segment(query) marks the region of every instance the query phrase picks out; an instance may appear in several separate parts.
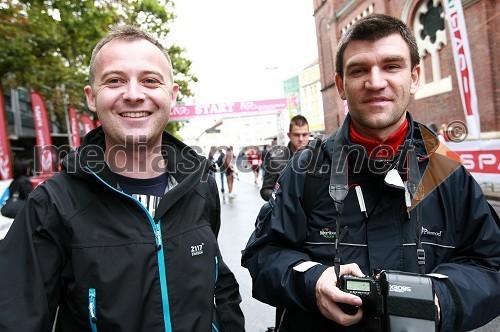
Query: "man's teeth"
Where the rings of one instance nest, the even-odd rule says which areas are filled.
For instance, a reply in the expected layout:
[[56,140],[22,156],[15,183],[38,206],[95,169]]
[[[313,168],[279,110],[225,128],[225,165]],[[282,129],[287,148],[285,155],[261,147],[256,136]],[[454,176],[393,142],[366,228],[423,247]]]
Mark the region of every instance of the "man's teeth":
[[149,115],[149,113],[147,112],[127,112],[119,114],[123,117],[127,117],[134,118],[145,117]]

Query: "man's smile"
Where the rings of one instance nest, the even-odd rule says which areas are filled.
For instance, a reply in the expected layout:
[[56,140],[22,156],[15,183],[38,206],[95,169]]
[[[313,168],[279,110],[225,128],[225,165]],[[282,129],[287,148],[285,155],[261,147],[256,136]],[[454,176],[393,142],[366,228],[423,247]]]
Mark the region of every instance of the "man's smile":
[[150,112],[142,111],[137,111],[133,112],[125,112],[118,114],[122,117],[131,118],[140,118],[148,116],[152,114]]

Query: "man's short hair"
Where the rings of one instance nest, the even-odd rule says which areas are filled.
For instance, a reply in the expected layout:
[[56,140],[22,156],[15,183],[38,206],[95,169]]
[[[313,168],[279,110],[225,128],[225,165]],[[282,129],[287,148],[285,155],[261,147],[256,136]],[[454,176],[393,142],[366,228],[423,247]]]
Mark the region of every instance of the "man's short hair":
[[335,60],[336,73],[343,79],[344,75],[343,68],[343,55],[348,44],[353,41],[375,41],[393,34],[398,34],[405,40],[410,52],[411,66],[412,70],[420,61],[420,58],[415,37],[410,29],[406,25],[405,23],[398,19],[384,14],[371,14],[356,21],[344,34],[341,38],[338,44]]
[[307,120],[304,116],[300,115],[295,115],[295,116],[291,118],[289,126],[289,132],[293,131],[292,130],[292,126],[295,126],[293,125],[300,127],[307,125],[308,125],[308,121]]
[[124,25],[120,26],[115,26],[111,28],[110,32],[97,43],[92,52],[89,68],[89,79],[90,85],[93,85],[95,77],[94,74],[95,68],[95,61],[98,53],[102,48],[106,44],[114,40],[134,41],[143,39],[149,41],[160,49],[165,56],[168,62],[169,66],[169,71],[171,83],[173,83],[173,74],[172,63],[170,57],[166,48],[156,39],[149,34],[134,26],[130,25]]

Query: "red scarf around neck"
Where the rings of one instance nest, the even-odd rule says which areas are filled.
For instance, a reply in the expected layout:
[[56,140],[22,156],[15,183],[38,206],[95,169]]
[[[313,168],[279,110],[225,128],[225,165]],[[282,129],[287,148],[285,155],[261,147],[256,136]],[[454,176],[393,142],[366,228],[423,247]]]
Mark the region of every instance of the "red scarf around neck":
[[[402,125],[398,128],[396,132],[382,142],[379,142],[375,140],[368,138],[362,136],[356,132],[351,121],[349,132],[351,142],[361,145],[365,148],[368,155],[371,159],[389,159],[393,157],[393,155],[397,153],[400,146],[402,146],[405,139],[408,128],[408,121],[406,118]],[[372,154],[376,147],[378,148],[376,152]],[[380,146],[385,146],[384,148],[380,148]]]

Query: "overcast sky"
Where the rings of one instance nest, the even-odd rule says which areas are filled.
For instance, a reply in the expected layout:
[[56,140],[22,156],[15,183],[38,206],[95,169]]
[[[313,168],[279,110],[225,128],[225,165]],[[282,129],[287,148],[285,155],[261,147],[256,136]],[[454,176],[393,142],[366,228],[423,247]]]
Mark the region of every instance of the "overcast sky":
[[312,0],[175,0],[177,17],[168,42],[173,42],[187,49],[186,57],[193,61],[192,71],[200,81],[191,88],[195,93],[195,104],[273,99],[283,97],[282,81],[294,75],[317,59],[317,47]]

